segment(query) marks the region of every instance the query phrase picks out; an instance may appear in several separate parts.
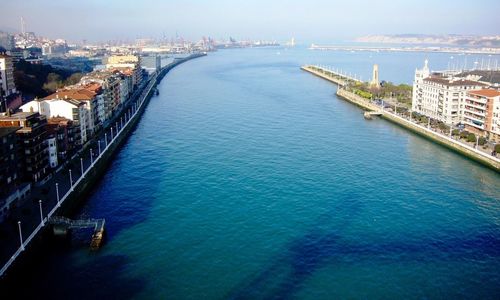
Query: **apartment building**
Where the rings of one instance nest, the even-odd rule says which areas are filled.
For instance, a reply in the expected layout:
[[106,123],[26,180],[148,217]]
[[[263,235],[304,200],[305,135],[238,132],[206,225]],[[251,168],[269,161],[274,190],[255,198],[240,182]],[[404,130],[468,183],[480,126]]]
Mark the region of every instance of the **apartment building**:
[[492,89],[482,89],[480,90],[475,90],[467,92],[464,100],[463,111],[463,122],[467,129],[496,142],[500,142],[500,91]]

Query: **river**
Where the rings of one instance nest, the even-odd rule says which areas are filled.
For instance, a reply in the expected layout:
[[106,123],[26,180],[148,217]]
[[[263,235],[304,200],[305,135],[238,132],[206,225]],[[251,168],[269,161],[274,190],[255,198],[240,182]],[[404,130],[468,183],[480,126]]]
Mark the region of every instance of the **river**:
[[68,242],[49,242],[26,273],[15,277],[9,291],[13,295],[60,299],[226,299],[346,299],[416,299],[463,298],[498,299],[500,295],[500,176],[487,168],[383,120],[365,121],[360,109],[336,97],[334,85],[299,69],[305,63],[317,63],[339,67],[368,80],[373,63],[379,63],[380,78],[398,83],[411,83],[414,71],[427,58],[432,69],[444,69],[452,58],[447,54],[313,51],[302,48],[256,48],[219,51],[186,63],[172,70],[159,85],[160,94],[152,99],[139,124],[77,216],[107,219],[107,240],[102,249],[95,253],[88,250],[89,232],[74,234]]

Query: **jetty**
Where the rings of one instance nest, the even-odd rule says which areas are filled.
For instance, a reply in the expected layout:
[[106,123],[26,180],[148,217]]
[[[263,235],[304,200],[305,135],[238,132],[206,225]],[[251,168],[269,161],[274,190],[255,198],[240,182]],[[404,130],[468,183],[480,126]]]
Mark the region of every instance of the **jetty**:
[[308,65],[301,67],[301,69],[322,78],[334,83],[340,86],[343,86],[354,83],[362,83],[361,79],[356,77],[356,75],[352,76],[351,74],[343,73],[342,70],[324,66]]
[[376,115],[437,143],[445,147],[463,155],[492,169],[500,173],[500,159],[477,149],[477,148],[454,139],[450,136],[433,130],[428,126],[423,126],[412,120],[412,112],[409,113],[409,117],[405,117],[390,109],[386,109],[383,103],[379,104],[373,100],[362,97],[352,92],[348,88],[350,83],[356,83],[353,79],[341,74],[334,74],[331,71],[319,66],[308,65],[301,67],[301,69],[338,85],[336,94],[341,98],[369,112],[369,117]]
[[66,235],[70,229],[78,229],[93,228],[94,232],[93,231],[90,247],[91,250],[95,250],[99,249],[101,244],[103,240],[104,231],[105,227],[105,219],[90,219],[74,220],[61,216],[54,216],[49,219],[49,224],[53,226],[53,231],[55,235]]

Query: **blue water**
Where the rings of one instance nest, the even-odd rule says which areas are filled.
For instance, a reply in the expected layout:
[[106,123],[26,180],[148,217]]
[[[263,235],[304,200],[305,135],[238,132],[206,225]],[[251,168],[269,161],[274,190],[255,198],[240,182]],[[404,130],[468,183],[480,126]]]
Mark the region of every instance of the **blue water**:
[[447,65],[449,54],[316,52],[303,49],[244,49],[220,51],[182,65],[171,72],[159,86],[160,95],[152,99],[140,123],[82,209],[80,216],[107,218],[107,243],[98,253],[88,252],[88,234],[75,234],[69,245],[54,244],[20,280],[30,288],[17,292],[51,298],[150,299],[446,299],[460,298],[495,299],[500,298],[500,176],[491,170],[382,120],[365,121],[360,109],[335,97],[335,86],[298,69],[305,62],[329,64],[369,75],[373,63],[379,63],[381,78],[395,82],[411,82],[414,70],[427,57],[437,70]]

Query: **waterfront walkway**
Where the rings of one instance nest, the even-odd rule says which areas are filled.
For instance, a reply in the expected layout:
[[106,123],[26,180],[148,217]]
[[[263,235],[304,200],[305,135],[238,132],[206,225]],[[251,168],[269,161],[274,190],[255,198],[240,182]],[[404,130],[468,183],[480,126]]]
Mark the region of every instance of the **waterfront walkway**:
[[109,155],[116,149],[115,145],[127,135],[130,128],[136,123],[149,99],[154,93],[157,84],[169,70],[179,64],[192,58],[198,57],[198,55],[193,55],[183,59],[177,60],[164,67],[158,72],[151,74],[146,84],[142,85],[116,115],[106,128],[94,138],[92,142],[88,143],[82,152],[61,168],[41,187],[34,187],[29,199],[25,199],[21,205],[13,211],[6,222],[0,224],[0,242],[2,246],[0,250],[0,277],[2,276],[33,240],[49,223],[50,218],[59,214],[61,207],[72,194],[79,185],[85,181],[95,166],[103,162],[102,160],[109,159]]
[[407,116],[403,113],[397,111],[397,107],[391,108],[387,108],[383,102],[379,103],[369,99],[364,98],[349,91],[346,88],[348,81],[353,81],[352,78],[344,78],[337,74],[333,74],[320,67],[314,66],[304,66],[301,69],[334,83],[338,85],[337,95],[350,102],[367,110],[372,111],[384,118],[390,121],[428,138],[438,143],[481,163],[499,172],[500,172],[500,159],[481,149],[477,143],[472,145],[458,139],[454,139],[450,132],[445,133],[430,126],[430,118],[428,124],[420,124],[416,119],[412,118],[412,112],[410,111]]

